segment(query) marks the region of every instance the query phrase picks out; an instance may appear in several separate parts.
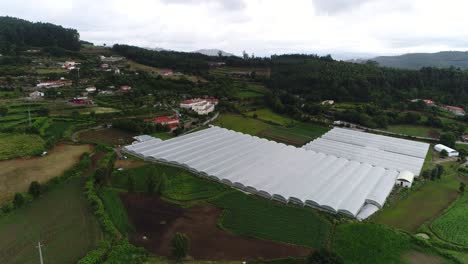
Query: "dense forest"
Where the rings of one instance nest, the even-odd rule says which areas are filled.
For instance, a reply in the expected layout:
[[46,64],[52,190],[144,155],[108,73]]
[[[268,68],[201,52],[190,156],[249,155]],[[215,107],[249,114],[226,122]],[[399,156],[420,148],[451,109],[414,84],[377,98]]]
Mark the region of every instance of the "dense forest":
[[209,62],[217,59],[216,57],[212,57],[198,53],[193,53],[170,51],[154,51],[133,46],[115,44],[112,49],[115,52],[139,63],[160,68],[168,68],[179,71],[196,74],[208,71]]
[[380,66],[397,68],[414,69],[419,69],[423,67],[428,67],[447,68],[452,67],[460,68],[465,70],[468,69],[468,52],[464,51],[442,51],[435,53],[413,53],[405,54],[397,56],[382,56],[376,57],[370,60],[377,62]]
[[16,18],[8,17],[0,17],[0,54],[15,54],[20,49],[27,47],[56,47],[68,50],[76,51],[80,49],[81,44],[80,43],[78,30],[72,29],[67,29],[60,26],[48,23],[43,23],[39,22],[35,23]]

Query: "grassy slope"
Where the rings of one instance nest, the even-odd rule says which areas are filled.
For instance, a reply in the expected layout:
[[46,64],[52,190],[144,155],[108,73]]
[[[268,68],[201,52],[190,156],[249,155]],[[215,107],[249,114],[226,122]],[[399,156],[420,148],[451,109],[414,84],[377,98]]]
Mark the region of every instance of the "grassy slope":
[[413,136],[427,137],[431,137],[431,131],[435,132],[440,134],[441,130],[436,128],[428,127],[424,126],[408,125],[391,125],[393,126],[388,126],[387,130],[391,132],[399,133],[408,135]]
[[446,171],[440,180],[426,182],[423,186],[416,190],[409,192],[408,197],[402,199],[390,207],[386,208],[377,214],[373,219],[374,222],[380,223],[403,229],[412,232],[416,231],[422,224],[436,216],[444,210],[456,198],[459,181],[454,176],[456,168],[456,164],[450,163],[444,165]]
[[0,133],[0,160],[2,160],[20,157],[25,157],[37,155],[41,154],[45,149],[45,143],[43,139],[37,135],[25,134]]
[[271,110],[266,108],[262,109],[261,109],[254,111],[252,111],[245,114],[250,117],[251,117],[255,114],[256,114],[258,119],[261,120],[273,123],[280,125],[285,126],[294,122],[294,120],[286,116],[280,115],[275,113]]
[[89,210],[87,202],[83,194],[83,179],[77,178],[72,178],[45,194],[41,198],[5,217],[0,218],[0,263],[37,263],[38,259],[36,244],[39,240],[44,244],[43,253],[45,263],[73,263],[96,246],[101,234],[98,224]]
[[254,196],[244,194],[240,192],[230,192],[212,201],[216,205],[225,209],[221,223],[223,227],[232,232],[241,235],[255,237],[270,240],[282,241],[288,243],[308,246],[316,248],[324,246],[327,242],[331,229],[331,224],[311,209],[293,207],[275,203],[265,199]]
[[135,229],[133,227],[130,223],[125,209],[120,199],[117,191],[109,188],[104,188],[99,191],[99,196],[104,204],[105,207],[112,221],[120,232],[123,234],[127,234]]
[[262,131],[270,127],[271,125],[265,123],[258,120],[253,119],[249,118],[245,118],[240,115],[232,114],[222,114],[217,120],[214,124],[222,127],[240,132],[252,135],[257,135]]

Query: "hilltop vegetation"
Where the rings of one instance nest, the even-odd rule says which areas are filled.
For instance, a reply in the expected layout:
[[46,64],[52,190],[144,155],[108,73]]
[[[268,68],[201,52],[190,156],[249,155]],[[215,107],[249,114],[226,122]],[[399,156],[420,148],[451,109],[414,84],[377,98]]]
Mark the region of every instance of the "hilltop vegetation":
[[395,56],[381,56],[373,58],[370,60],[377,62],[380,66],[396,68],[413,69],[417,70],[424,67],[447,68],[453,67],[458,68],[465,70],[468,69],[468,52],[460,51],[441,51],[443,52],[431,53],[412,53]]
[[34,23],[21,19],[9,17],[0,17],[0,23],[3,27],[0,27],[0,54],[16,54],[16,49],[29,46],[36,47],[57,47],[68,50],[76,51],[80,49],[79,34],[77,30],[73,29],[66,29],[62,27],[48,23],[42,23],[40,22]]

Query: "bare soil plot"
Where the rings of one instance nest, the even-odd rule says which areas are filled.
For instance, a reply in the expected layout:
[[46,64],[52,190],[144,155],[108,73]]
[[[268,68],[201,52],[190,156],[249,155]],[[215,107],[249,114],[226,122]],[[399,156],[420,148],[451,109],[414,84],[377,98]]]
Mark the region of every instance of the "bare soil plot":
[[91,151],[92,147],[89,145],[70,145],[62,144],[57,146],[44,157],[38,157],[26,159],[15,159],[3,161],[0,161],[0,203],[12,197],[15,192],[23,192],[27,190],[31,182],[34,181],[45,182],[54,177],[62,175],[67,170],[74,166],[79,160],[83,153]]
[[414,251],[412,251],[405,254],[404,257],[405,260],[412,264],[439,264],[444,263],[444,260],[438,256],[428,255],[420,252]]
[[130,239],[132,243],[144,247],[151,252],[158,255],[170,256],[170,241],[176,232],[182,232],[189,236],[191,245],[189,255],[195,259],[208,260],[240,260],[262,258],[267,259],[284,258],[290,256],[307,256],[310,252],[311,248],[289,245],[276,242],[244,237],[231,234],[216,227],[222,210],[211,205],[200,205],[189,208],[182,208],[157,198],[141,194],[134,194],[122,193],[121,198],[131,221],[136,230],[135,234],[131,235]]
[[133,141],[132,137],[135,135],[119,129],[113,128],[101,128],[99,129],[94,129],[81,132],[78,135],[78,139],[83,142],[90,143],[102,143],[114,146],[115,145],[124,145],[129,144]]
[[120,168],[127,169],[140,167],[146,164],[148,164],[143,161],[139,160],[126,159],[128,160],[118,160],[116,161],[114,166],[117,168]]

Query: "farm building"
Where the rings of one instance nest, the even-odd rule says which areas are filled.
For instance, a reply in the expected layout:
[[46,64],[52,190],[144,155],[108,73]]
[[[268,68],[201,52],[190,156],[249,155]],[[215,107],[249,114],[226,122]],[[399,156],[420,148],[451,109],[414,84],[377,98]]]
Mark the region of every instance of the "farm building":
[[444,105],[444,108],[456,115],[459,116],[464,116],[465,114],[465,112],[463,108],[458,107],[454,106],[450,106],[446,105],[445,107]]
[[443,150],[447,151],[449,157],[455,157],[459,156],[459,152],[451,148],[441,144],[438,144],[434,146],[434,150],[438,151],[436,152],[441,152]]
[[58,80],[56,81],[51,81],[41,82],[36,85],[36,88],[57,88],[65,86],[69,86],[72,85],[72,81],[66,80]]
[[146,120],[144,121],[155,123],[153,124],[158,124],[167,126],[171,129],[169,130],[174,130],[179,126],[180,122],[177,116],[175,115],[171,116],[163,116],[157,117],[152,120]]
[[44,93],[43,92],[35,91],[33,93],[32,91],[29,95],[30,98],[33,99],[38,99],[44,97]]
[[412,185],[414,179],[414,175],[412,172],[406,171],[402,171],[398,176],[396,180],[396,185],[399,186],[410,188]]
[[[362,161],[364,156],[355,155],[360,159],[353,159],[342,155],[345,151],[340,152],[339,156],[323,152],[290,146],[218,127],[213,126],[207,129],[164,141],[150,140],[124,147],[124,151],[150,161],[170,164],[186,168],[200,175],[260,196],[282,202],[308,206],[333,213],[339,213],[355,218],[364,219],[382,207],[395,184],[398,177],[407,178],[403,174],[406,169],[399,166],[408,167],[405,163],[398,164],[397,160],[388,163],[394,165],[390,168],[375,164],[377,160],[370,157],[368,161]],[[383,142],[371,140],[368,145],[378,145],[382,148],[389,145],[398,148],[397,144],[389,144],[390,140]],[[416,155],[423,155],[418,151],[412,152],[407,148],[406,151]],[[428,149],[429,145],[420,146],[421,152]],[[415,171],[419,172],[421,168],[414,167]],[[353,151],[363,151],[361,147]],[[403,140],[399,143],[404,144],[407,140]]]
[[94,103],[94,102],[86,97],[76,97],[74,98],[69,100],[69,103],[76,105],[93,105]]
[[186,109],[190,109],[194,111],[198,114],[200,115],[204,115],[209,114],[209,113],[214,111],[215,107],[218,103],[218,99],[214,98],[206,98],[202,99],[200,98],[196,98],[194,99],[185,100],[181,102],[180,103],[180,107]]

